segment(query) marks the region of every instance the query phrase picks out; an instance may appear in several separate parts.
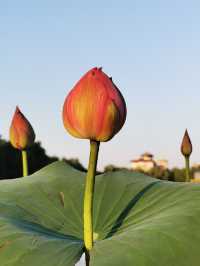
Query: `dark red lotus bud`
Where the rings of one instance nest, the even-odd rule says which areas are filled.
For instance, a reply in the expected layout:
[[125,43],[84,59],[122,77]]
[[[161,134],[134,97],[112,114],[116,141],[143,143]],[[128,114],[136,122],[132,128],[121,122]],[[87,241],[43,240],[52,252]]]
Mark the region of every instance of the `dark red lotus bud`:
[[192,151],[192,145],[187,129],[186,130],[182,141],[181,148],[181,152],[183,155],[184,156],[190,157],[189,156],[191,155]]
[[24,115],[23,115],[18,107],[17,106],[15,112],[10,128],[10,141],[13,147],[20,150],[24,150],[25,149],[32,145],[34,143],[35,135],[34,131],[31,125]]

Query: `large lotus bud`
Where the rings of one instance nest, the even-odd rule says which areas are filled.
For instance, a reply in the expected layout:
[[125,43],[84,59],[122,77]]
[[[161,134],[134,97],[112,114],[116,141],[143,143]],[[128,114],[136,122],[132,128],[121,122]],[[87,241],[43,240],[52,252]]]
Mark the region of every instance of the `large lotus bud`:
[[187,130],[186,130],[182,141],[181,148],[181,152],[184,156],[189,157],[191,155],[192,151],[192,144]]
[[101,68],[93,68],[85,74],[69,93],[65,101],[63,109],[63,119],[64,125],[68,132],[75,137],[99,141],[109,141],[122,127],[126,118],[126,105],[123,97],[119,90],[109,77],[103,72]]
[[33,144],[34,143],[35,135],[34,131],[31,125],[24,115],[23,115],[18,107],[17,106],[15,112],[10,128],[10,141],[13,147],[18,149],[23,150],[27,148]]

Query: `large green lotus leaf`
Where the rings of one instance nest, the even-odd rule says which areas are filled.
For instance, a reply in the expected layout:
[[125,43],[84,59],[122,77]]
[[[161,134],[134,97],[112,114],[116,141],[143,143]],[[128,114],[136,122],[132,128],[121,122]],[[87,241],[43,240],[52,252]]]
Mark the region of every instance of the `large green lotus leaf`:
[[[91,254],[91,266],[109,265],[140,266],[189,266],[199,266],[200,256],[199,248],[200,238],[200,185],[194,184],[175,183],[159,181],[144,175],[128,171],[121,171],[96,176],[96,180],[94,204],[94,230],[95,244]],[[73,266],[79,259],[83,251],[83,236],[82,213],[84,182],[85,174],[74,169],[63,162],[57,162],[45,168],[31,176],[15,180],[0,182],[0,266]]]
[[51,165],[45,168],[31,176],[19,179],[2,181],[0,183],[0,266],[72,266],[78,261],[82,253],[83,246],[82,235],[82,203],[84,180],[84,175],[64,163],[59,162]]
[[155,179],[141,174],[131,173],[127,171],[111,173],[97,177],[94,218],[95,224],[95,236],[98,238],[91,253],[91,264],[94,266],[100,266],[105,265],[114,266],[118,265],[131,266],[200,266],[200,254],[199,250],[200,240],[200,185],[189,183],[177,183],[165,181],[159,181]]

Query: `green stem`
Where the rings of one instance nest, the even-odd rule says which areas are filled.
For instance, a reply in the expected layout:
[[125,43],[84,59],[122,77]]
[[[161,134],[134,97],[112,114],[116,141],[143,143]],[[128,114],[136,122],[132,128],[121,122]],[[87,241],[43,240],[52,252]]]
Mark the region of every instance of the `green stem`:
[[27,151],[26,150],[22,150],[22,160],[23,172],[23,176],[28,176],[28,164],[27,155]]
[[84,220],[84,241],[87,254],[87,261],[88,259],[89,251],[92,249],[93,245],[93,223],[92,219],[93,211],[93,200],[94,192],[95,178],[98,155],[99,147],[100,142],[95,141],[91,140],[90,143],[90,156],[89,160],[88,171],[86,177],[85,189],[84,198],[84,212],[83,216]]
[[186,182],[190,182],[190,165],[189,156],[185,156],[185,168]]

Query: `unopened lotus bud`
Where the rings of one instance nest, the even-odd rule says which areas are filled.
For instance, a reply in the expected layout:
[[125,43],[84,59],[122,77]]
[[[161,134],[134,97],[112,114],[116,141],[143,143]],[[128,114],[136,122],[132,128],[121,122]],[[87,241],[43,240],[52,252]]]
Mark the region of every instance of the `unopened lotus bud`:
[[192,151],[192,144],[187,130],[186,130],[182,141],[181,148],[181,152],[184,156],[189,157],[191,155]]
[[119,90],[110,78],[103,72],[101,68],[93,68],[85,74],[69,93],[65,101],[63,109],[63,119],[64,125],[68,132],[75,137],[80,138],[98,141],[108,141],[121,129],[124,124],[126,117],[126,105],[123,97]]
[[27,148],[33,144],[35,139],[35,134],[33,129],[31,125],[24,115],[23,115],[18,107],[16,107],[16,108],[12,122],[10,128],[10,141],[13,147],[20,150],[23,150]]

